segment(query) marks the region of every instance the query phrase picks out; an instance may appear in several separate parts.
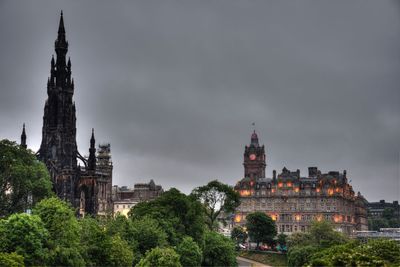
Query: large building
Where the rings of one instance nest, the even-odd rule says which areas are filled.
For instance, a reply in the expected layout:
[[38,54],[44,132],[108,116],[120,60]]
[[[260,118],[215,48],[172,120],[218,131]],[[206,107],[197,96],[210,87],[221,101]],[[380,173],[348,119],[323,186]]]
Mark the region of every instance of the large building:
[[113,187],[113,196],[114,214],[119,213],[126,216],[132,207],[141,202],[150,201],[155,199],[161,195],[164,191],[161,185],[156,185],[152,178],[149,183],[138,183],[134,185],[134,188],[129,188],[125,186],[120,187],[116,186]]
[[285,168],[279,174],[273,169],[272,178],[266,178],[265,173],[266,165],[266,155],[264,145],[259,145],[258,134],[254,131],[251,136],[250,145],[245,146],[244,157],[244,178],[237,182],[235,189],[241,196],[241,203],[234,216],[234,223],[241,225],[245,224],[247,214],[257,211],[264,212],[276,221],[278,233],[290,234],[294,232],[306,231],[314,220],[320,221],[325,220],[332,222],[337,230],[350,235],[356,230],[368,230],[367,222],[366,201],[360,193],[355,194],[350,184],[345,169],[342,173],[335,171],[323,173],[316,167],[308,167],[308,176],[301,176],[300,170],[292,171]]
[[[89,157],[83,157],[78,151],[76,139],[76,110],[73,96],[75,88],[74,81],[71,77],[71,61],[66,59],[68,48],[68,43],[66,39],[63,16],[62,11],[58,29],[58,34],[55,44],[56,60],[52,56],[51,63],[50,76],[47,82],[47,93],[48,97],[45,103],[44,110],[41,147],[37,153],[38,159],[45,163],[50,173],[55,193],[62,199],[70,202],[79,212],[83,217],[86,213],[93,214],[104,214],[112,209],[112,198],[111,194],[112,182],[112,165],[109,145],[101,145],[96,155],[95,139],[93,128],[90,140]],[[21,138],[21,145],[26,147],[25,126]]]

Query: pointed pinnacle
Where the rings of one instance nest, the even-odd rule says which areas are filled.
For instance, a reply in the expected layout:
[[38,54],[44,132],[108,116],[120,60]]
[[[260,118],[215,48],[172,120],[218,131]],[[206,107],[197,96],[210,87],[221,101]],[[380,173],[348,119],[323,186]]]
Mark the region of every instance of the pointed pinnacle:
[[65,34],[65,31],[63,17],[63,13],[61,10],[61,13],[58,32],[60,34]]

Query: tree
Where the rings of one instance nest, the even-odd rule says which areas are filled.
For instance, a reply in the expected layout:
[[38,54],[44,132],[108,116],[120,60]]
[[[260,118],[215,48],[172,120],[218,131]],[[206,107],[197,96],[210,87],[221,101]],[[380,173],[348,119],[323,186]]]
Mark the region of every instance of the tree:
[[[295,233],[290,236],[287,241],[289,247],[288,258],[288,264],[291,266],[302,266],[310,263],[316,256],[322,253],[314,263],[320,266],[329,265],[325,258],[322,259],[325,249],[335,246],[345,244],[349,241],[344,235],[334,230],[331,223],[324,221],[319,222],[315,221],[311,226],[309,232],[303,233]],[[345,266],[340,264],[332,266]],[[349,250],[349,247],[345,248]]]
[[202,261],[202,252],[197,243],[193,241],[194,240],[190,237],[185,237],[180,244],[176,247],[176,251],[180,256],[180,263],[184,266],[200,266]]
[[277,247],[278,251],[285,252],[287,251],[287,245],[286,247],[287,239],[287,235],[283,234],[285,233],[281,233],[277,235],[277,241],[278,245]]
[[79,236],[80,232],[79,224],[69,203],[63,201],[56,197],[45,199],[36,204],[32,213],[38,215],[41,219],[49,233],[49,246],[50,250],[49,263],[50,265],[65,266],[84,266],[85,264],[80,251],[80,240]]
[[25,266],[24,264],[24,260],[23,256],[19,255],[18,254],[14,252],[10,253],[4,253],[0,252],[0,266],[17,267],[21,267]]
[[103,228],[99,226],[98,222],[94,219],[86,215],[84,218],[80,220],[81,232],[80,236],[81,240],[81,244],[83,257],[87,266],[98,266],[109,265],[109,257],[108,252],[111,247],[111,238],[108,236]]
[[48,172],[44,164],[38,161],[32,152],[18,145],[14,142],[3,140],[0,143],[0,217],[6,216],[13,213],[22,212],[31,207],[37,202],[44,198],[52,195],[51,187],[52,187]]
[[257,249],[261,241],[270,245],[272,244],[277,232],[275,223],[272,218],[261,212],[256,212],[246,215],[246,226],[249,236],[251,240],[257,243]]
[[307,263],[308,263],[312,256],[317,252],[318,252],[318,248],[314,246],[308,245],[304,246],[296,246],[289,250],[288,257],[288,266],[295,266],[293,267],[299,266],[303,266]]
[[135,220],[132,224],[132,228],[130,231],[130,238],[137,242],[137,250],[141,257],[147,252],[156,247],[163,247],[168,244],[167,239],[167,235],[159,225],[156,220],[151,218],[145,217],[144,218]]
[[39,216],[35,215],[21,214],[12,214],[6,219],[0,220],[0,252],[10,253],[15,252],[24,257],[24,263],[27,265],[42,265],[46,262],[48,253],[47,242],[49,234]]
[[248,236],[248,235],[244,229],[244,228],[239,226],[236,226],[232,229],[231,233],[231,237],[235,242],[238,246],[239,243],[245,243]]
[[182,266],[179,260],[179,255],[171,248],[161,248],[157,247],[146,253],[146,256],[142,259],[140,261],[136,266],[139,267],[182,267]]
[[217,219],[222,211],[228,214],[234,212],[236,208],[240,205],[239,194],[231,187],[216,180],[213,180],[206,185],[195,188],[192,192],[192,195],[203,203],[207,220],[206,219],[206,223],[210,230],[214,230],[217,226]]
[[129,244],[118,235],[112,237],[110,250],[108,251],[109,255],[108,267],[109,266],[131,266],[133,261],[133,253],[129,246]]
[[318,222],[316,221],[312,223],[312,224],[309,232],[312,240],[315,245],[322,248],[329,247],[333,245],[344,244],[348,239],[347,237],[333,229],[333,225],[329,222],[325,221]]
[[[307,263],[307,265],[316,266],[385,266],[384,262],[384,258],[379,255],[374,255],[370,249],[368,243],[367,245],[363,245],[356,241],[351,241],[344,244],[331,246],[331,247],[321,250],[313,255],[312,256]],[[389,262],[388,266],[393,265],[393,262]],[[396,251],[397,254],[400,251]]]
[[213,231],[208,231],[205,236],[205,244],[203,252],[203,266],[237,266],[235,246],[231,239],[227,238],[220,234]]
[[385,208],[383,211],[382,216],[384,219],[389,220],[393,218],[395,218],[395,216],[394,209],[392,208]]
[[149,217],[157,221],[168,236],[168,240],[171,245],[178,245],[185,236],[191,236],[201,247],[204,241],[204,216],[201,203],[192,197],[188,196],[173,188],[163,193],[160,197],[159,197],[152,201],[139,203],[133,207],[129,213],[129,217],[133,220]]

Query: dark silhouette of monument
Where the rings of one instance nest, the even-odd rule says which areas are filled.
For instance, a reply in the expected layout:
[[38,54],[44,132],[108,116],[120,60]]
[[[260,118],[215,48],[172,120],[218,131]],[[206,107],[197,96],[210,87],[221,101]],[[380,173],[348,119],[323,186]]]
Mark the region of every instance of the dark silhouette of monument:
[[[45,163],[50,173],[53,184],[53,188],[58,197],[71,203],[75,208],[79,208],[79,214],[104,214],[108,211],[112,212],[112,165],[109,144],[100,146],[100,152],[96,155],[94,132],[93,128],[90,142],[89,157],[85,158],[78,151],[76,140],[76,109],[73,97],[75,87],[73,78],[71,78],[71,61],[65,57],[68,51],[68,43],[66,39],[63,15],[62,11],[55,43],[56,59],[52,56],[50,75],[47,82],[47,91],[48,97],[45,103],[43,121],[41,146],[37,154],[38,159]],[[25,124],[21,138],[21,145],[26,147]],[[83,166],[78,165],[78,161],[82,162]]]

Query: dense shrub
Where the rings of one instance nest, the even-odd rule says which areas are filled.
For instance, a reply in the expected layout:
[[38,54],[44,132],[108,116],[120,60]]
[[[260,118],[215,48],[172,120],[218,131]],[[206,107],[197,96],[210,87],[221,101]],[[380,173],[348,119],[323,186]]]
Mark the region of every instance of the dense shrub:
[[194,240],[190,237],[185,237],[181,243],[176,247],[176,251],[180,256],[180,261],[183,266],[200,266],[202,261],[202,252],[197,243],[193,241]]

